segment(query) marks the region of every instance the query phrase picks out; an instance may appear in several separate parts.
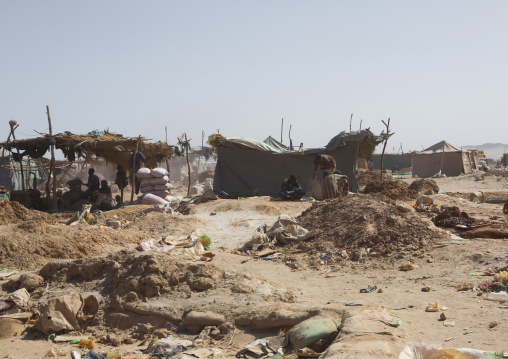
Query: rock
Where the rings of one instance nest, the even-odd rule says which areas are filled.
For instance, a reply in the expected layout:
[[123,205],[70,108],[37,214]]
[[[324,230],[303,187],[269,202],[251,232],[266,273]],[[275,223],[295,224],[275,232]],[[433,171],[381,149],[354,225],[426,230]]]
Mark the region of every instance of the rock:
[[124,342],[124,343],[129,344],[133,344],[135,343],[135,339],[131,337],[129,337],[125,339]]
[[135,330],[135,332],[143,334],[150,334],[156,331],[156,327],[148,323],[141,323],[139,324],[138,324]]
[[431,290],[430,287],[424,287],[420,290],[423,292],[429,292]]
[[226,318],[221,314],[210,312],[205,312],[191,311],[183,320],[181,324],[182,327],[197,327],[214,326],[218,326],[225,322]]
[[443,323],[444,326],[449,327],[453,327],[455,326],[455,322],[451,320],[445,320]]
[[447,318],[445,314],[446,313],[441,313],[440,315],[440,319],[441,321],[445,321]]
[[133,291],[132,291],[127,294],[127,300],[130,301],[137,301],[139,298],[137,293]]
[[240,318],[236,318],[235,323],[237,326],[246,327],[251,326],[253,322],[253,320],[252,318],[244,317],[238,317]]

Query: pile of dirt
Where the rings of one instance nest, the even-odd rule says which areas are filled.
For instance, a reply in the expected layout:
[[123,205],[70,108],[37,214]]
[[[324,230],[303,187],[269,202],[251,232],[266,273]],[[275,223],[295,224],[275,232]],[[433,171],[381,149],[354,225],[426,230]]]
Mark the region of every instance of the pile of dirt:
[[373,182],[369,182],[366,186],[364,190],[364,194],[374,194],[394,200],[415,200],[418,196],[418,192],[409,188],[408,184],[404,182],[396,180],[387,179],[381,182],[377,181]]
[[14,201],[9,201],[0,197],[0,225],[16,224],[21,222],[27,218],[33,213],[31,211],[19,203]]
[[[359,187],[363,187],[367,185],[369,182],[373,182],[381,180],[380,179],[381,171],[379,170],[374,170],[370,171],[366,170],[359,170],[356,177],[357,177],[357,182]],[[385,174],[384,176],[383,174],[383,178],[386,178]]]
[[81,258],[106,252],[114,248],[122,247],[139,242],[144,237],[144,233],[121,231],[89,226],[84,223],[76,226],[56,225],[48,224],[44,219],[44,213],[33,215],[23,222],[15,226],[4,226],[0,235],[0,267],[31,270],[37,268],[53,259],[72,259]]
[[419,179],[413,182],[410,184],[409,189],[421,194],[428,195],[437,194],[439,191],[439,187],[435,181],[434,180],[426,179]]
[[[197,302],[200,309],[215,311],[222,307],[221,311],[231,310],[220,305],[226,301],[233,301],[238,304],[243,301],[262,302],[266,300],[294,302],[295,298],[292,292],[275,286],[263,279],[233,271],[226,271],[210,263],[194,262],[173,254],[155,252],[141,253],[130,250],[122,250],[105,256],[67,261],[56,261],[47,263],[38,273],[47,281],[63,283],[79,283],[78,286],[86,287],[86,291],[97,291],[115,306],[121,303],[143,301],[147,298],[170,300],[171,308],[178,308],[178,302],[188,308],[193,301]],[[205,300],[208,304],[204,305]]]
[[435,227],[430,220],[420,216],[410,206],[384,202],[373,196],[363,195],[359,195],[327,202],[316,203],[297,218],[306,229],[319,231],[318,237],[314,240],[310,240],[305,244],[315,248],[328,248],[330,252],[355,260],[362,256],[377,257],[397,256],[401,258],[406,255],[422,255],[436,241],[448,239],[450,237],[442,230]]

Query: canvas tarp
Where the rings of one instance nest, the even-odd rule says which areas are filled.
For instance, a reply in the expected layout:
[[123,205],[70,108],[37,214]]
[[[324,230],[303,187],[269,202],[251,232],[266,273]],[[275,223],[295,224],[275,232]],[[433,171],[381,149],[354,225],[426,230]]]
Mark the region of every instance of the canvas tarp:
[[[351,134],[343,133],[333,138],[325,148],[305,149],[298,151],[291,151],[279,152],[275,149],[267,150],[254,150],[250,144],[243,143],[239,144],[236,139],[219,137],[221,138],[208,140],[216,148],[218,158],[216,166],[214,182],[214,189],[223,191],[229,194],[242,193],[257,190],[257,194],[278,197],[282,182],[292,174],[296,176],[299,183],[309,196],[312,194],[314,169],[313,159],[316,154],[326,154],[332,156],[336,161],[338,170],[343,174],[348,176],[350,180],[350,191],[356,192],[358,188],[355,175],[358,154],[360,147],[361,141],[370,138],[369,142],[373,148],[378,142],[376,137],[369,131],[365,130]],[[320,170],[317,176],[321,176]]]
[[[411,160],[412,154],[408,153],[406,154],[384,154],[383,159],[383,165],[384,169],[391,170],[395,166],[399,167],[399,169],[407,168],[411,167]],[[375,169],[380,169],[381,165],[381,154],[376,154],[372,155],[371,159],[373,163]]]
[[439,173],[449,176],[457,176],[461,174],[471,173],[475,167],[474,163],[471,163],[470,152],[445,141],[442,141],[420,152],[414,153],[412,156],[412,170],[413,176],[417,176],[421,178],[426,178],[431,177]]

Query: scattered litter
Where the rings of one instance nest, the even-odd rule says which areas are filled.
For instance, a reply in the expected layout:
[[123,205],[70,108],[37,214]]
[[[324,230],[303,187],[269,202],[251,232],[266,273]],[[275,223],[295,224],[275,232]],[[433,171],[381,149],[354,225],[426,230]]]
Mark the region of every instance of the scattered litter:
[[[490,352],[464,348],[458,349],[443,349],[439,347],[424,343],[414,344],[416,343],[408,343],[397,359],[423,359],[446,358],[457,358],[480,359],[495,359],[503,357],[503,352]],[[453,338],[444,341],[448,341],[454,339],[454,336]]]
[[13,270],[9,270],[11,269],[2,268],[4,269],[0,269],[0,280],[5,279],[17,273],[19,271]]
[[167,253],[172,251],[175,247],[175,245],[168,244],[167,245],[165,241],[166,240],[161,237],[157,238],[159,239],[154,239],[154,238],[144,241],[140,242],[138,245],[138,249],[142,251],[150,251],[165,252]]
[[321,339],[329,338],[334,333],[337,331],[337,327],[331,319],[325,317],[317,316],[306,320],[296,325],[289,330],[287,334],[288,338],[294,349],[299,349],[304,348]]
[[360,293],[369,293],[373,292],[377,290],[377,286],[376,285],[372,286],[368,285],[369,286],[365,289],[360,289]]
[[239,351],[236,355],[237,358],[263,358],[271,354],[275,354],[276,350],[272,349],[269,345],[269,340],[265,339],[257,339]]
[[500,291],[502,292],[497,292],[489,293],[487,294],[485,299],[487,300],[494,301],[508,301],[508,293],[504,291]]
[[446,311],[448,308],[444,306],[440,306],[438,302],[434,302],[436,303],[429,303],[429,305],[427,306],[425,311],[428,312],[433,312]]
[[186,350],[192,346],[192,341],[172,336],[167,337],[150,343],[147,349],[148,352],[158,354],[172,354],[174,355],[178,353]]
[[66,356],[67,354],[67,352],[65,351],[52,346],[50,350],[47,352],[45,356],[47,357],[51,357]]

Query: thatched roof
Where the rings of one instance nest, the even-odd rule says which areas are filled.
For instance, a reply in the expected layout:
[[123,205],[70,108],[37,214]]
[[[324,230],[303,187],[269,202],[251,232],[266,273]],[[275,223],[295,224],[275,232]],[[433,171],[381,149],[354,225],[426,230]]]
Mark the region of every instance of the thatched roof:
[[[124,138],[123,136],[105,132],[99,132],[96,136],[94,132],[86,135],[76,135],[69,132],[53,135],[55,143],[55,148],[62,151],[66,159],[73,162],[77,158],[82,157],[89,162],[93,162],[93,156],[99,157],[105,159],[107,163],[118,164],[128,169],[128,158],[135,151],[138,138]],[[14,153],[18,149],[22,156],[28,155],[32,158],[41,158],[49,149],[51,142],[49,134],[42,137],[12,141],[0,143],[0,148],[4,148]],[[160,141],[153,143],[148,143],[146,139],[141,137],[139,149],[147,158],[147,166],[152,168],[165,158],[170,158],[174,152],[174,146],[169,145]]]

